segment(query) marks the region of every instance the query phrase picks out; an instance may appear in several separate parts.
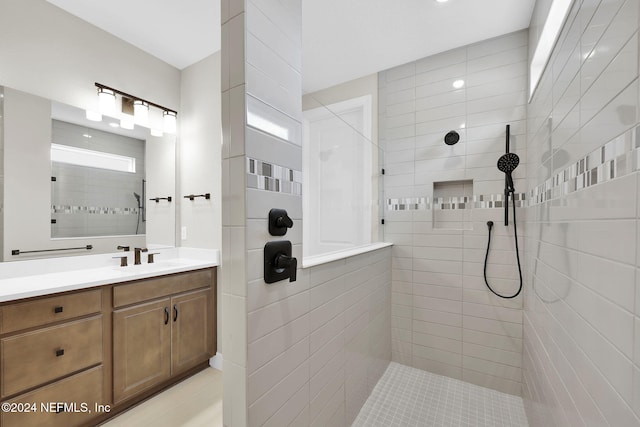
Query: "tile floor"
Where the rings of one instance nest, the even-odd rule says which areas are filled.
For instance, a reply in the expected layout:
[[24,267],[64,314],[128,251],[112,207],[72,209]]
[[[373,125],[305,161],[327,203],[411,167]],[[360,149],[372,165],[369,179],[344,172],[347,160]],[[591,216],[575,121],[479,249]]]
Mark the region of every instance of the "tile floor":
[[523,405],[522,398],[435,374],[392,362],[379,381],[351,427],[403,427],[426,426],[451,427],[528,427]]
[[213,368],[209,368],[181,382],[102,425],[104,427],[122,427],[143,426],[166,427],[222,427],[222,372]]
[[[391,362],[351,427],[410,427],[427,426],[450,427],[528,427],[521,398],[450,378]],[[147,425],[158,427],[222,427],[222,372],[209,368],[180,383],[104,424],[103,427],[125,427]]]

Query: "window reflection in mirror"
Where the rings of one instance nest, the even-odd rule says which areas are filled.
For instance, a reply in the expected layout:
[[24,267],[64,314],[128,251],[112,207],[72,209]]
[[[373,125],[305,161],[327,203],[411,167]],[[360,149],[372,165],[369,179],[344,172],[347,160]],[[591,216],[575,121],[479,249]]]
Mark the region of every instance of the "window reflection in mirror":
[[145,140],[113,133],[54,119],[52,123],[52,214],[51,237],[56,238],[144,234],[146,218],[144,214],[145,172]]

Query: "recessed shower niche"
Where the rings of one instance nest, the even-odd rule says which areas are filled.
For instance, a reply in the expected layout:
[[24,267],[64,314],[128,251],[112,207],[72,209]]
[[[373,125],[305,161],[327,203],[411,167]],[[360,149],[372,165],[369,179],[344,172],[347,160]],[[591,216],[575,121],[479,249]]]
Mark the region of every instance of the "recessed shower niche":
[[432,207],[433,213],[432,220],[434,229],[468,230],[472,229],[473,185],[473,180],[461,180],[457,181],[433,182],[433,200]]

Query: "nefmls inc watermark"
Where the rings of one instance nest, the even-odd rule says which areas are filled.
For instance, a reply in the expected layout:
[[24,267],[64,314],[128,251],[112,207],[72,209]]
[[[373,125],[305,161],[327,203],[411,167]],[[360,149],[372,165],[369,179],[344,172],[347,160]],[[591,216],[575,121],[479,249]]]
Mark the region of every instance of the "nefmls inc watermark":
[[2,412],[9,413],[34,413],[38,412],[45,413],[107,413],[111,411],[111,406],[105,404],[82,402],[5,402],[0,405]]

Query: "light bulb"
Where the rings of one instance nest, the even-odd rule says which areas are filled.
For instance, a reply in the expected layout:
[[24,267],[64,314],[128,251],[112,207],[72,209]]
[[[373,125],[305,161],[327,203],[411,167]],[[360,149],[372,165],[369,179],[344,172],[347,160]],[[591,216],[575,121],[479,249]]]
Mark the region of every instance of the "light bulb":
[[174,134],[176,131],[176,113],[172,111],[164,111],[163,116],[163,120],[164,132]]
[[99,109],[101,114],[108,115],[114,115],[116,110],[116,96],[114,91],[109,89],[98,87]]
[[142,126],[146,126],[148,122],[149,116],[149,105],[147,102],[140,100],[135,100],[133,104],[134,108],[134,117],[135,123]]

